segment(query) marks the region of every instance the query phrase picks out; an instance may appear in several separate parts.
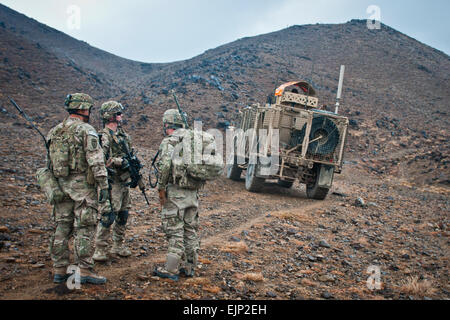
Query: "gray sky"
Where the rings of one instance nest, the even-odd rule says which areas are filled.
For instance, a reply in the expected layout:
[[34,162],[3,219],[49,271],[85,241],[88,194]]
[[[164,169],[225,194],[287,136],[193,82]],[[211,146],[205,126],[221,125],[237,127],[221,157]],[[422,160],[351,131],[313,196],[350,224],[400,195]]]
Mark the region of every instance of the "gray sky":
[[[205,51],[238,39],[279,30],[294,25],[321,23],[343,23],[355,18],[366,19],[375,13],[367,13],[367,9],[371,4],[379,7],[382,22],[422,42],[450,54],[450,1],[446,0],[368,0],[190,0],[38,0],[0,0],[0,3],[98,48],[129,59],[147,62],[169,62],[191,58]],[[77,23],[76,15],[67,11],[72,4],[80,9],[80,29],[69,29],[68,22]]]

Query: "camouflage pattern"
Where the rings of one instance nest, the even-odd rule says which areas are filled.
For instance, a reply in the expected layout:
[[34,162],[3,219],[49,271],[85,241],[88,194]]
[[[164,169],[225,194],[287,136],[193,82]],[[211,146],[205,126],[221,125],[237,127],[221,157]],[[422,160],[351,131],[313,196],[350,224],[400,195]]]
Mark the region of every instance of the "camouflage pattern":
[[[74,241],[75,263],[82,268],[93,268],[93,262],[92,258],[95,230],[97,219],[98,203],[97,188],[103,189],[108,187],[106,170],[103,152],[100,146],[97,133],[93,127],[79,119],[70,117],[64,121],[64,125],[70,126],[69,134],[73,137],[70,147],[69,176],[57,178],[59,185],[67,198],[63,201],[54,205],[53,216],[56,225],[55,232],[51,239],[50,252],[53,263],[55,269],[69,266],[69,249],[68,244],[70,237],[74,234]],[[55,131],[53,128],[48,135],[48,140],[52,139]],[[93,176],[90,182],[89,172]]]
[[[156,164],[160,175],[158,185],[158,190],[165,190],[169,183],[175,184],[187,189],[199,190],[204,184],[204,182],[190,178],[186,173],[186,171],[179,168],[183,166],[180,162],[184,159],[182,153],[180,153],[178,160],[172,161],[176,158],[174,154],[175,148],[183,139],[183,137],[188,136],[189,138],[190,130],[186,129],[178,129],[171,135],[164,138],[159,147],[159,157]],[[186,147],[193,147],[189,145]],[[193,152],[191,154],[193,157]]]
[[184,123],[183,119],[181,115],[177,109],[170,109],[166,111],[163,116],[163,125],[165,126],[166,124],[171,125],[178,125],[184,127]]
[[100,110],[101,116],[104,121],[107,121],[114,117],[117,113],[123,112],[124,108],[123,108],[122,104],[119,103],[115,101],[110,101],[103,104],[102,105]]
[[66,97],[65,104],[66,110],[88,110],[92,107],[93,107],[94,103],[93,99],[88,95],[83,93],[76,93],[69,95]]
[[57,180],[51,171],[46,166],[45,168],[41,168],[37,170],[36,176],[38,183],[40,187],[44,192],[49,203],[53,205],[57,203],[62,202],[66,196],[60,187]]
[[180,260],[185,263],[196,264],[198,256],[199,245],[198,230],[199,221],[198,202],[198,194],[197,190],[191,190],[177,186],[170,183],[167,188],[167,201],[161,212],[162,226],[169,244],[168,249],[168,254],[176,254]]
[[[113,225],[108,227],[104,226],[102,223],[98,223],[96,235],[96,252],[105,256],[108,245],[108,240],[110,236],[110,229],[112,228],[113,249],[118,250],[122,249],[124,241],[126,229],[126,224],[121,223],[120,218],[124,213],[129,211],[131,207],[131,201],[129,187],[124,185],[129,179],[129,171],[121,169],[123,156],[125,155],[119,144],[119,140],[124,140],[130,150],[132,146],[130,136],[120,127],[115,132],[105,127],[102,133],[102,146],[107,162],[110,158],[112,162],[110,174],[111,184],[112,189],[111,191],[112,207],[116,215],[114,221]],[[100,215],[108,211],[110,206],[104,207],[100,206]]]
[[178,181],[174,179],[172,172],[172,158],[175,147],[179,142],[181,137],[187,131],[184,129],[179,129],[171,135],[164,138],[159,148],[160,152],[159,160],[156,164],[160,173],[158,185],[158,190],[166,190],[167,200],[161,211],[162,226],[169,243],[168,255],[173,254],[186,264],[191,264],[193,268],[196,266],[199,247],[198,228],[198,221],[199,217],[198,208],[198,190],[203,184],[188,178],[185,186],[180,186]]

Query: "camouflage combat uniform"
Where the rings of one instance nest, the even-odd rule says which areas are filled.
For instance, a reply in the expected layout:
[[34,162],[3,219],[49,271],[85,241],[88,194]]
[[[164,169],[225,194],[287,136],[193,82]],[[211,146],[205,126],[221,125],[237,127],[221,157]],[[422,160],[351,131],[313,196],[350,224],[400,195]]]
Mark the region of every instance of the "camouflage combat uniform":
[[[92,269],[94,264],[92,258],[94,246],[94,239],[98,208],[97,189],[108,189],[107,174],[103,152],[100,146],[97,132],[92,126],[79,119],[69,117],[62,123],[52,129],[48,135],[48,141],[53,140],[54,132],[63,127],[67,128],[66,134],[70,137],[69,154],[69,176],[57,178],[59,184],[66,197],[63,201],[54,205],[53,218],[56,224],[55,232],[51,240],[50,250],[54,268],[65,268],[70,264],[69,257],[69,238],[74,234],[74,244],[75,262],[80,268]],[[88,173],[93,173],[90,178]]]
[[[120,145],[120,141],[124,141],[130,151],[131,149],[131,138],[120,126],[115,133],[112,129],[104,127],[102,137],[102,146],[107,162],[112,161],[111,170],[109,170],[109,176],[111,184],[111,194],[112,208],[116,216],[109,222],[102,217],[97,227],[96,240],[96,251],[93,258],[97,261],[102,261],[106,260],[108,243],[112,221],[115,221],[112,225],[112,230],[113,246],[111,252],[122,256],[128,256],[132,253],[124,245],[124,239],[129,211],[131,207],[130,188],[124,185],[129,181],[129,174],[128,169],[122,169],[123,158],[125,154]],[[100,213],[107,213],[105,209],[101,208]]]
[[[166,136],[160,144],[157,165],[160,175],[158,185],[158,190],[166,193],[166,201],[162,209],[161,214],[162,226],[169,243],[165,269],[157,268],[154,273],[156,275],[171,278],[177,281],[179,270],[186,275],[192,276],[198,260],[198,251],[200,246],[198,234],[199,221],[198,202],[198,189],[203,185],[187,177],[184,181],[183,186],[180,186],[180,179],[174,180],[172,173],[173,165],[173,155],[175,147],[179,142],[186,130],[181,128],[175,131],[172,135]],[[166,111],[165,116],[173,113],[176,117],[175,124],[179,124],[178,111],[173,109]],[[178,269],[181,263],[182,268]],[[166,122],[170,124],[171,120]]]

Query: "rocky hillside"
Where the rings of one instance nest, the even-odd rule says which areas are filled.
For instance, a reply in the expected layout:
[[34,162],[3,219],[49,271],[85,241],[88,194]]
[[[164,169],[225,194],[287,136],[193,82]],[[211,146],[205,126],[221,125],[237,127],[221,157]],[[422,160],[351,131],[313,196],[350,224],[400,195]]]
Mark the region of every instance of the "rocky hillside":
[[[347,150],[347,159],[376,174],[391,174],[419,184],[449,184],[448,102],[450,98],[450,58],[445,54],[421,43],[385,25],[379,30],[368,30],[364,20],[353,20],[345,24],[295,26],[277,32],[239,40],[208,51],[190,60],[164,64],[145,64],[126,60],[92,47],[10,9],[0,5],[0,34],[1,38],[0,65],[1,89],[0,104],[7,105],[6,95],[12,95],[25,104],[32,115],[38,108],[42,114],[37,120],[48,119],[43,126],[47,130],[64,116],[64,110],[59,107],[64,96],[69,92],[84,91],[95,97],[99,104],[111,98],[119,100],[128,108],[128,126],[137,141],[153,149],[162,137],[160,132],[149,132],[149,128],[158,128],[163,111],[175,105],[168,91],[175,88],[183,106],[192,118],[201,119],[209,126],[223,126],[235,120],[239,108],[254,102],[263,102],[278,84],[295,79],[311,79],[317,89],[320,102],[333,109],[340,64],[347,65],[341,113],[351,118],[351,128]],[[5,108],[2,117],[11,118]],[[9,132],[10,120],[4,124]]]
[[[365,299],[446,299],[450,297],[448,258],[450,171],[448,167],[450,149],[449,142],[450,59],[446,54],[429,47],[385,25],[379,30],[367,30],[365,21],[353,20],[345,24],[296,26],[273,33],[239,40],[208,51],[192,59],[163,64],[133,62],[102,51],[0,5],[0,187],[0,299]],[[314,201],[306,198],[304,186],[297,183],[290,190],[268,183],[261,194],[246,192],[243,183],[222,178],[209,184],[200,192],[202,245],[196,278],[174,283],[150,276],[154,265],[163,262],[167,243],[158,216],[157,194],[149,189],[150,210],[137,190],[132,190],[133,208],[130,216],[127,243],[134,254],[127,259],[95,267],[108,278],[108,284],[98,287],[86,286],[72,293],[64,286],[54,286],[51,280],[52,263],[47,248],[53,226],[50,207],[36,184],[34,173],[44,163],[45,149],[40,138],[9,103],[8,96],[12,96],[45,132],[65,117],[63,102],[68,93],[83,91],[94,97],[97,107],[106,100],[117,99],[127,107],[125,125],[145,165],[144,178],[148,173],[148,166],[161,140],[161,117],[164,111],[175,106],[170,90],[175,89],[182,105],[192,118],[205,120],[206,127],[223,127],[235,120],[241,106],[264,101],[281,82],[299,79],[312,80],[321,104],[333,108],[341,63],[347,65],[341,113],[349,117],[351,125],[343,173],[337,176],[326,201]],[[382,289],[368,290],[366,270],[371,264],[381,267]],[[91,124],[101,128],[97,111]]]

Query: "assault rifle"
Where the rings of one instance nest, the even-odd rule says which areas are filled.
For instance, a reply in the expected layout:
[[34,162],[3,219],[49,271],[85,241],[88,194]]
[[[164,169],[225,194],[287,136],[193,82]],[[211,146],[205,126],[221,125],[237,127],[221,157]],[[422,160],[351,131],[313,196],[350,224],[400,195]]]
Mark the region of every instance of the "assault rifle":
[[10,101],[13,105],[19,112],[21,116],[29,122],[33,129],[35,129],[40,135],[43,139],[47,150],[49,153],[49,146],[46,138],[38,128],[34,125],[33,121],[17,104],[12,98],[8,97]]
[[140,171],[143,167],[139,159],[135,155],[133,149],[131,152],[123,139],[120,140],[120,145],[125,155],[122,159],[126,160],[126,165],[122,169],[128,169],[130,174],[131,181],[125,185],[135,189],[138,185],[148,205],[151,206],[147,198],[145,191],[145,186],[142,180],[142,176],[140,173]]

